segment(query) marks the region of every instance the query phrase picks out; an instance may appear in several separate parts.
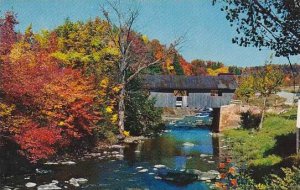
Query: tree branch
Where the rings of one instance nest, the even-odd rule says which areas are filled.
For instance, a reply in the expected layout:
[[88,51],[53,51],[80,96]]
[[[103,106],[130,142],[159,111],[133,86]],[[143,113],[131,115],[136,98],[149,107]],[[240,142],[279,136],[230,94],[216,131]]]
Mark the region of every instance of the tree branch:
[[174,41],[175,42],[171,44],[168,51],[163,57],[152,62],[137,69],[137,71],[135,71],[132,75],[127,78],[125,82],[126,84],[130,82],[132,80],[143,70],[149,67],[158,63],[163,60],[168,56],[174,52],[175,48],[176,47],[183,41],[183,37],[179,37],[178,39]]
[[[257,0],[253,0],[254,4],[258,6],[261,10],[260,12],[263,14],[265,13],[267,15],[273,20],[277,23],[283,28],[286,28],[286,26],[283,21],[281,21],[278,17],[274,16],[271,12],[264,7],[263,7],[261,3],[260,4]],[[288,31],[292,34],[297,38],[300,39],[300,34],[295,30],[291,27],[287,27],[290,29]]]

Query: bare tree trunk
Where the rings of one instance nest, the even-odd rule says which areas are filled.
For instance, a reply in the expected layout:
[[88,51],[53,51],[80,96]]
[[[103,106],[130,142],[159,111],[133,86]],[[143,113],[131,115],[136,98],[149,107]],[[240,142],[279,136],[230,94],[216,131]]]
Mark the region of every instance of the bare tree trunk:
[[266,103],[266,97],[263,98],[263,102],[262,113],[261,118],[259,126],[259,130],[262,129],[263,125],[264,115],[265,115]]
[[118,125],[120,134],[122,135],[124,130],[125,113],[125,93],[126,91],[125,86],[124,84],[121,90],[118,104]]

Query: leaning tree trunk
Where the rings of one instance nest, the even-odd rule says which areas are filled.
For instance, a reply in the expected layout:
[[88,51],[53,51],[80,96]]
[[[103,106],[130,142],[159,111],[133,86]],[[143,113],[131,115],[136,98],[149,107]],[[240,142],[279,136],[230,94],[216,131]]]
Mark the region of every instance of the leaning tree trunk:
[[125,85],[123,85],[121,91],[120,90],[120,95],[118,105],[118,125],[120,134],[123,135],[124,128],[125,112],[125,94],[126,90],[125,89]]
[[263,102],[262,113],[261,118],[259,126],[259,130],[262,129],[263,125],[264,115],[265,115],[266,103],[266,97],[263,98]]

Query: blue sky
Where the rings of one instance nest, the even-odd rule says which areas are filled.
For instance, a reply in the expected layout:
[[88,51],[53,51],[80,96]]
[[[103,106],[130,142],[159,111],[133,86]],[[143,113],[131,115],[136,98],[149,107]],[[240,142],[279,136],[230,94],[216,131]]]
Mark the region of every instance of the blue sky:
[[[199,59],[219,61],[223,62],[227,65],[249,66],[258,65],[263,65],[265,60],[269,58],[272,52],[267,49],[260,51],[255,48],[245,48],[231,43],[231,39],[235,34],[234,28],[231,28],[223,13],[218,6],[212,6],[211,0],[137,0],[133,1],[127,0],[121,0],[125,7],[129,5],[139,6],[140,14],[134,28],[139,32],[146,34],[151,39],[157,38],[163,43],[168,44],[178,37],[184,35],[186,40],[181,46],[180,53],[189,61],[199,58]],[[101,15],[99,6],[105,2],[102,0],[0,0],[0,10],[2,15],[7,10],[12,10],[17,13],[20,24],[17,26],[17,30],[23,31],[31,22],[35,31],[43,29],[52,29],[64,22],[65,18],[69,17],[72,20],[85,20]],[[281,63],[286,63],[286,58],[274,58],[272,62]],[[300,62],[300,57],[292,58],[292,62]]]

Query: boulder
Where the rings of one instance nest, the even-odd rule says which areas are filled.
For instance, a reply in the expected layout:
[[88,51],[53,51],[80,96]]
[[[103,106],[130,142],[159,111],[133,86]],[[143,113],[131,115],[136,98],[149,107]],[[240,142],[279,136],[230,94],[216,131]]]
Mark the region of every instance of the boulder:
[[77,163],[73,161],[64,161],[60,163],[63,165],[75,165]]
[[178,171],[169,171],[164,174],[159,174],[159,178],[160,177],[164,180],[174,183],[178,185],[185,185],[193,182],[197,180],[198,180],[198,176],[199,175],[190,173]]
[[116,154],[115,157],[120,158],[124,158],[124,155],[120,154]]
[[44,174],[51,173],[51,170],[47,170],[36,168],[36,173],[40,174]]
[[143,169],[138,171],[139,173],[143,173],[148,172],[148,169]]
[[32,182],[29,182],[24,185],[28,188],[30,188],[34,187],[38,184]]
[[217,178],[218,174],[213,173],[209,172],[202,172],[202,174],[200,175],[198,175],[198,179],[202,181],[213,180]]
[[166,168],[166,166],[161,164],[156,164],[158,165],[154,165],[154,168]]
[[211,170],[209,171],[207,172],[209,173],[217,175],[221,175],[219,174],[221,173],[215,170]]
[[194,146],[194,144],[189,142],[186,142],[182,145],[185,146]]
[[37,187],[37,190],[59,190],[63,188],[57,186],[56,184],[52,183],[49,184],[41,185]]
[[79,187],[80,185],[75,178],[71,178],[69,181],[69,185],[70,184],[76,187]]
[[154,178],[159,180],[162,179],[161,177],[157,176],[154,177]]
[[125,148],[125,146],[121,145],[113,145],[109,148]]
[[189,169],[187,170],[186,171],[186,172],[191,174],[195,174],[199,176],[202,175],[203,172],[199,171],[201,170],[193,169]]
[[44,165],[58,165],[60,163],[56,162],[48,162],[44,163]]
[[78,178],[76,179],[79,184],[83,184],[88,182],[88,180],[84,178]]

